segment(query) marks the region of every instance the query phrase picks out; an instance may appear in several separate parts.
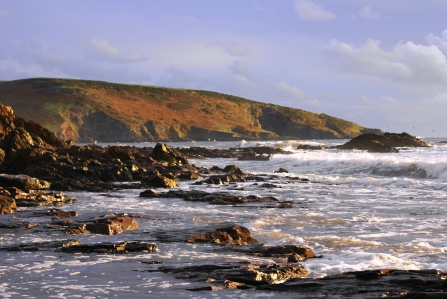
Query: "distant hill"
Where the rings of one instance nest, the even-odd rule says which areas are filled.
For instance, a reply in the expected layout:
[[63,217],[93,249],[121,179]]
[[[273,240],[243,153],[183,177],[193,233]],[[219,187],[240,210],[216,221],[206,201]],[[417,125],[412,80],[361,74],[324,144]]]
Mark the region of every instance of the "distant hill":
[[96,81],[65,79],[35,78],[0,82],[0,103],[12,107],[16,115],[38,123],[54,132],[63,139],[81,142],[124,142],[147,141],[212,140],[259,139],[319,139],[352,138],[366,132],[382,133],[380,130],[367,128],[348,121],[326,115],[249,100],[239,97],[208,91],[169,88],[150,86],[119,84]]

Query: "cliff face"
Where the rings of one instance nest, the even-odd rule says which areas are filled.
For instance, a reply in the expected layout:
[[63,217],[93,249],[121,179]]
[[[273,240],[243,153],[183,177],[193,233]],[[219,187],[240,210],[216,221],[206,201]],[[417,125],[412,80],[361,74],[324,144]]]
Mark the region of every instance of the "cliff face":
[[198,140],[272,139],[276,138],[315,139],[338,138],[351,138],[365,132],[380,132],[380,130],[368,129],[351,122],[320,114],[258,102],[214,92],[133,85],[118,84],[96,81],[39,78],[13,81],[0,82],[0,103],[11,106],[17,115],[41,124],[65,140],[73,140],[79,142],[116,142]]

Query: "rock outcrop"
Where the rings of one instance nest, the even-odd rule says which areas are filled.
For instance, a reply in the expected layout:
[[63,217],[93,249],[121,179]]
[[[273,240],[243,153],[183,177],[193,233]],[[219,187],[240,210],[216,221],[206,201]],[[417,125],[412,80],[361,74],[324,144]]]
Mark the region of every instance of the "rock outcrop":
[[356,137],[342,145],[334,147],[340,149],[346,149],[350,150],[354,149],[361,150],[365,150],[371,152],[396,152],[400,151],[395,147],[431,147],[431,145],[417,138],[406,133],[397,134],[395,133],[385,133],[382,135],[371,133],[367,133]]

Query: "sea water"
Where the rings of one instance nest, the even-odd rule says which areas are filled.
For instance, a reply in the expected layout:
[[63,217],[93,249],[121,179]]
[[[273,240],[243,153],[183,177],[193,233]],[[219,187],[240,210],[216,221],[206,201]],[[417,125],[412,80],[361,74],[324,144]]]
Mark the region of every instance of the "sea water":
[[[434,147],[402,149],[400,153],[368,153],[364,151],[318,150],[296,150],[298,144],[322,145],[327,147],[348,142],[344,140],[201,142],[167,143],[173,147],[201,146],[224,149],[232,147],[265,146],[278,147],[294,153],[289,155],[275,155],[268,161],[241,161],[221,158],[189,160],[192,164],[205,167],[235,165],[252,174],[270,174],[282,167],[290,172],[276,175],[310,179],[308,183],[279,178],[274,182],[279,188],[263,188],[253,182],[243,182],[225,185],[193,185],[194,182],[180,182],[180,189],[214,192],[223,191],[243,195],[274,196],[281,200],[292,201],[294,209],[263,209],[253,206],[238,207],[213,205],[202,202],[188,202],[174,198],[139,198],[140,190],[117,190],[106,193],[66,192],[68,196],[78,199],[78,203],[65,206],[64,210],[76,210],[79,214],[132,213],[145,216],[138,220],[140,229],[113,236],[89,235],[66,236],[60,232],[43,228],[37,233],[20,232],[3,230],[0,246],[55,240],[78,239],[85,244],[100,242],[147,241],[156,243],[160,250],[155,253],[131,253],[123,255],[74,254],[44,250],[33,252],[0,252],[0,298],[139,298],[242,298],[261,297],[288,296],[250,290],[231,290],[195,292],[186,290],[201,285],[157,271],[158,267],[212,264],[224,261],[276,262],[275,258],[258,258],[216,250],[216,246],[209,244],[161,243],[153,236],[153,232],[228,223],[235,223],[248,227],[258,241],[267,245],[295,244],[308,246],[323,257],[303,262],[312,277],[322,277],[349,271],[383,268],[414,269],[438,269],[447,272],[446,204],[447,194],[447,144],[438,142],[446,139],[425,139]],[[134,146],[154,146],[154,143],[141,143]],[[39,224],[41,217],[26,221]]]

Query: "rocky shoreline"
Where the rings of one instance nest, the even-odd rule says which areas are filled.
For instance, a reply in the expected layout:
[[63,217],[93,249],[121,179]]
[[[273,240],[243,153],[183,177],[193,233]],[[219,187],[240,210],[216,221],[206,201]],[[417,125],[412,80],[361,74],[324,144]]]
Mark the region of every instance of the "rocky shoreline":
[[[93,244],[84,244],[72,237],[81,234],[113,235],[138,229],[138,222],[152,216],[136,214],[128,214],[123,211],[99,215],[80,215],[75,211],[59,209],[77,201],[61,193],[66,191],[81,190],[100,192],[116,189],[140,189],[140,199],[163,198],[175,198],[215,205],[224,205],[234,207],[278,208],[283,209],[294,208],[293,203],[274,197],[262,197],[255,195],[238,196],[221,190],[221,186],[226,186],[235,182],[248,182],[256,188],[280,188],[274,183],[306,184],[310,180],[288,176],[286,169],[282,168],[269,175],[253,175],[245,172],[236,165],[207,168],[194,166],[188,159],[224,157],[245,160],[263,161],[275,154],[291,154],[282,150],[265,147],[240,148],[224,150],[212,150],[204,148],[173,148],[161,143],[152,148],[122,147],[117,146],[103,147],[94,145],[78,146],[61,140],[40,125],[17,118],[9,107],[1,105],[0,110],[0,224],[0,234],[44,234],[50,232],[63,236],[67,234],[67,239],[63,241],[0,246],[0,252],[49,250],[67,253],[120,254],[130,254],[134,252],[155,252],[159,250],[156,243],[137,240],[116,243],[104,242]],[[209,291],[225,289],[246,289],[279,292],[292,292],[293,298],[329,297],[376,298],[380,297],[401,298],[445,298],[444,291],[447,274],[436,270],[417,270],[382,269],[350,272],[318,279],[309,278],[305,265],[306,260],[325,257],[313,252],[312,248],[297,245],[267,246],[260,244],[247,228],[235,223],[177,230],[161,230],[148,233],[159,243],[197,243],[244,257],[247,262],[227,262],[179,267],[167,267],[155,260],[142,266],[140,271],[160,271],[182,280],[195,281],[195,286],[189,291]],[[394,147],[431,146],[405,133],[401,134],[386,133],[382,136],[367,134],[333,150],[353,149],[373,151],[397,152]],[[198,185],[212,185],[217,187],[216,192],[188,191],[177,189],[183,181],[193,181]],[[320,147],[300,146],[304,150],[320,150]],[[35,224],[31,219],[40,219]],[[277,262],[271,263],[272,256]]]

